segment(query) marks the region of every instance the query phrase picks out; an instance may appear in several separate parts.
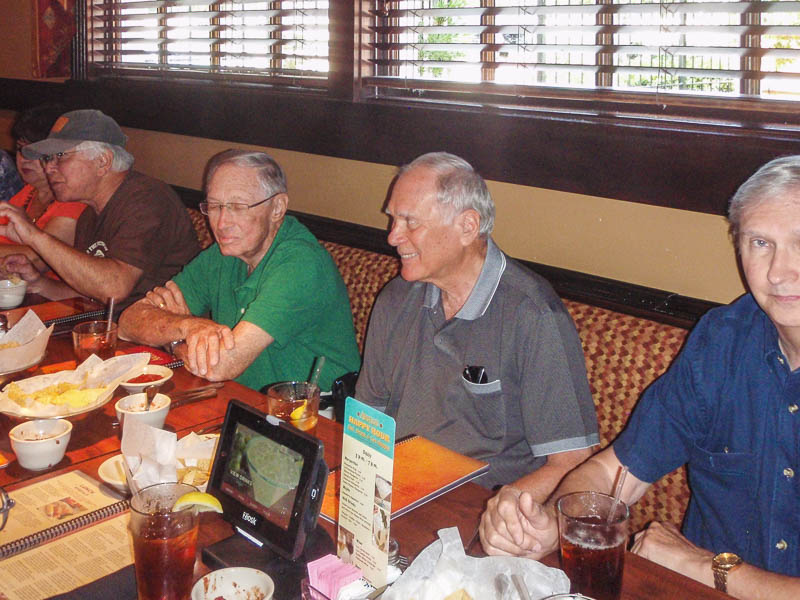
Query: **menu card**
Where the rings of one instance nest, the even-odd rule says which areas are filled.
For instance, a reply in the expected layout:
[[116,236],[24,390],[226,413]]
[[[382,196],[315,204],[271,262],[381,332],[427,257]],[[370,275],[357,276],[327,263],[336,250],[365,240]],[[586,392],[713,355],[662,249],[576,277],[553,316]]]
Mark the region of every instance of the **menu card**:
[[361,569],[365,579],[376,588],[386,584],[390,525],[392,484],[396,425],[394,419],[375,409],[348,396],[346,400],[342,452],[337,544],[337,552],[340,558],[355,565]]

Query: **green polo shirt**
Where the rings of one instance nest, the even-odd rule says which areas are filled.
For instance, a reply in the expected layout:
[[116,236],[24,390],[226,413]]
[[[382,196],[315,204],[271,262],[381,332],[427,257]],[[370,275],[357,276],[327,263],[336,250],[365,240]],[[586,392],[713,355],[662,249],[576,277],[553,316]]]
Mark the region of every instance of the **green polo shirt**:
[[173,279],[181,290],[192,315],[205,316],[232,329],[242,320],[250,322],[268,333],[274,340],[235,381],[257,390],[273,382],[292,380],[308,380],[316,356],[326,356],[326,362],[319,381],[322,390],[330,390],[333,380],[345,373],[359,369],[360,361],[346,286],[331,256],[318,242],[308,229],[291,216],[287,215],[267,253],[249,276],[245,262],[238,258],[222,255],[216,243],[201,253]]

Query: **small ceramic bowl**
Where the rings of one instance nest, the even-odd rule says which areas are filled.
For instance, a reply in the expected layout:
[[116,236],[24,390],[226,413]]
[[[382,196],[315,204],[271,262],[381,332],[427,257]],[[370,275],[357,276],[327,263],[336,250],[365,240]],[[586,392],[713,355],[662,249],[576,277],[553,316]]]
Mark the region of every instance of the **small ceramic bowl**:
[[50,468],[60,462],[63,458],[72,433],[72,423],[65,419],[39,419],[21,423],[10,430],[9,435],[12,448],[21,466],[30,470],[42,470]]
[[[155,385],[160,386],[167,382],[172,376],[173,372],[167,367],[159,365],[146,365],[141,373],[130,380],[121,383],[122,387],[130,394],[136,394],[144,391],[145,388],[151,385]],[[154,379],[155,375],[159,377]],[[147,381],[142,380],[147,378]]]
[[265,573],[256,569],[241,567],[234,567],[213,571],[205,575],[194,584],[191,595],[191,600],[215,600],[221,597],[227,600],[272,600],[274,591],[274,584],[271,578]]
[[27,288],[27,283],[24,279],[16,282],[8,279],[4,279],[0,281],[0,309],[8,309],[15,308],[21,304],[25,295]]
[[163,394],[158,394],[154,397],[149,411],[145,411],[146,401],[146,393],[138,393],[121,398],[115,405],[116,416],[124,429],[126,419],[134,419],[156,428],[163,428],[171,402],[170,398]]
[[101,464],[98,470],[98,475],[106,484],[122,494],[129,494],[129,487],[127,482],[127,478],[123,464],[124,457],[119,454],[108,459]]

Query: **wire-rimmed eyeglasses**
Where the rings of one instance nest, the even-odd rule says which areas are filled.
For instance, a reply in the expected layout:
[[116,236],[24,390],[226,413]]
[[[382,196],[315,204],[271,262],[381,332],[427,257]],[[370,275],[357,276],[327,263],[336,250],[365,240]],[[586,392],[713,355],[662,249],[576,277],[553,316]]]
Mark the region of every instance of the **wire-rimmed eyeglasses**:
[[60,152],[52,154],[44,155],[39,159],[42,165],[45,166],[49,164],[56,166],[60,163],[65,156],[80,152],[80,150],[74,150],[70,151]]
[[0,531],[4,528],[6,524],[8,519],[8,515],[11,509],[15,506],[15,501],[11,499],[5,490],[0,486]]
[[200,202],[198,206],[202,214],[209,216],[214,216],[218,215],[223,207],[234,216],[240,216],[246,214],[248,210],[270,201],[276,196],[284,192],[278,192],[269,197],[253,204],[239,203]]

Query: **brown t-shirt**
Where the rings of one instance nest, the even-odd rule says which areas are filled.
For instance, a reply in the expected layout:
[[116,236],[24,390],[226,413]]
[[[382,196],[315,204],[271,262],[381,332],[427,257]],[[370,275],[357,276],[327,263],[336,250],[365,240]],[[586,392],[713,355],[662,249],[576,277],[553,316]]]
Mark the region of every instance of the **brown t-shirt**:
[[114,258],[143,270],[143,274],[127,299],[119,304],[121,309],[136,301],[155,286],[162,285],[171,278],[198,253],[199,247],[189,215],[174,190],[165,183],[132,170],[113,195],[100,214],[95,215],[91,209],[85,211],[77,223],[74,247],[94,256]]

